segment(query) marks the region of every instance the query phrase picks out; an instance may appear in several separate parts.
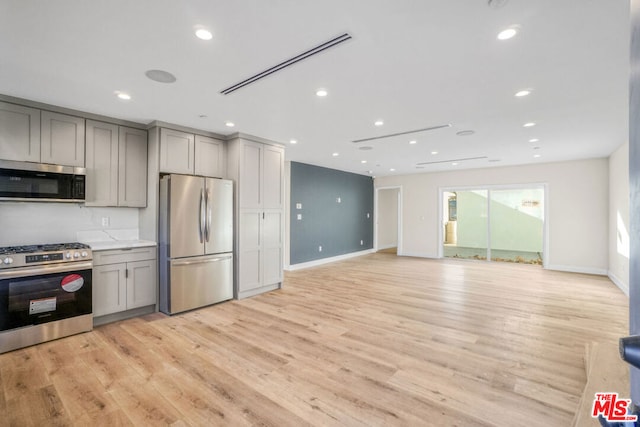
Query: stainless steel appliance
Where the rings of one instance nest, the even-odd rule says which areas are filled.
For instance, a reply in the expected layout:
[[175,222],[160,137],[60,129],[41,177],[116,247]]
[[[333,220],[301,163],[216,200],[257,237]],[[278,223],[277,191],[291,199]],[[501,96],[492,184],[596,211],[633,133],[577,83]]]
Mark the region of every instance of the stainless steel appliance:
[[160,189],[160,310],[167,314],[173,314],[227,300],[233,298],[233,181],[173,174],[162,176]]
[[0,200],[31,201],[78,202],[85,202],[85,182],[86,168],[34,163],[0,160]]
[[79,243],[6,247],[0,248],[0,353],[59,338],[91,330],[93,326],[92,307],[92,254],[89,246]]

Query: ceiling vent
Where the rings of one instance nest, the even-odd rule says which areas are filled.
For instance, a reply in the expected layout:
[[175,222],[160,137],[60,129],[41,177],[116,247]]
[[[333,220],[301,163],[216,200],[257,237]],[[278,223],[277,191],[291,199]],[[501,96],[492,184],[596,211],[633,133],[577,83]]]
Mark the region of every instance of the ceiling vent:
[[443,128],[447,128],[453,126],[450,124],[444,124],[446,125],[441,125],[429,127],[421,129],[414,130],[385,135],[375,137],[356,140],[352,141],[354,143],[358,143],[376,140],[384,139],[399,136],[416,133],[434,130]]
[[489,158],[486,156],[481,156],[483,157],[475,157],[467,158],[453,159],[434,161],[417,163],[416,165],[427,165],[444,163],[461,162],[463,161],[480,160]]
[[338,45],[352,38],[351,34],[345,33],[344,34],[325,42],[302,53],[287,60],[283,61],[278,64],[229,87],[220,91],[221,94],[227,95],[239,89],[256,82],[261,79],[303,60],[322,52],[330,48]]

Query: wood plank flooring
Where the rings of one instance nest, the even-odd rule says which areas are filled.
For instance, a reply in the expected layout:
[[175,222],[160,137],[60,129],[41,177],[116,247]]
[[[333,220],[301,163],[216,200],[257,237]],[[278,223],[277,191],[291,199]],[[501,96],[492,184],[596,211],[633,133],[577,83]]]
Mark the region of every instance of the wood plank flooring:
[[570,426],[586,381],[583,357],[587,343],[613,341],[627,333],[628,300],[621,292],[605,277],[545,271],[538,266],[446,260],[427,260],[377,253],[326,266],[286,273],[284,289],[245,300],[229,302],[172,317],[156,314],[98,327],[95,331],[0,355],[0,426],[87,425],[141,425],[388,426]]

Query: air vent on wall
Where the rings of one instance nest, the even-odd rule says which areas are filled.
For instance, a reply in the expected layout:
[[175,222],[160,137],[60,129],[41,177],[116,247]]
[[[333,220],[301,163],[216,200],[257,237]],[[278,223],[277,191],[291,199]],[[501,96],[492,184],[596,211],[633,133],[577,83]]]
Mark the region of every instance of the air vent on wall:
[[362,139],[351,141],[354,143],[359,143],[363,142],[383,139],[410,134],[428,131],[444,128],[451,127],[451,124],[444,124],[446,125],[441,125],[429,127],[421,129],[414,130],[396,133],[380,136]]
[[276,65],[224,89],[219,93],[226,95],[255,82],[274,73],[328,49],[346,41],[352,38],[348,33],[344,33],[344,34],[325,42],[289,59],[283,61]]
[[480,157],[465,158],[455,159],[441,160],[437,161],[423,162],[418,163],[415,165],[423,165],[438,164],[443,163],[460,162],[465,161],[476,160],[487,159],[487,156],[484,156]]

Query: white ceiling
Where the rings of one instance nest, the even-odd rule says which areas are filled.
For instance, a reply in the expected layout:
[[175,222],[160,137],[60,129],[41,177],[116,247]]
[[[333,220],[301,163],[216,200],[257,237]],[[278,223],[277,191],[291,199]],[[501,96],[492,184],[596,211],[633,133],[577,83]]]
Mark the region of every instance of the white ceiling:
[[[376,176],[608,156],[628,138],[629,5],[627,0],[510,0],[499,9],[489,7],[486,0],[237,0],[233,1],[119,0],[0,0],[0,93],[143,123],[160,120],[224,134],[240,131],[287,144],[287,159]],[[220,90],[345,32],[354,38],[226,96]],[[452,127],[358,144],[350,141],[424,128],[449,123]],[[148,69],[163,69],[176,75],[177,83],[164,85],[145,78]],[[496,37],[500,31],[516,24],[520,32],[511,40],[499,41]],[[214,39],[205,42],[193,36],[197,25],[211,29]],[[517,99],[514,94],[524,88],[533,89],[530,96]],[[114,91],[130,92],[132,100],[120,101]],[[452,165],[449,159],[487,157]],[[326,88],[330,94],[323,99],[315,96],[317,88]],[[417,169],[416,162],[447,161]],[[458,130],[475,130],[472,136],[455,136]],[[374,147],[369,152],[356,149],[362,144]],[[523,128],[524,122],[537,122],[534,128]],[[385,120],[382,127],[372,125],[377,118]],[[224,125],[225,120],[237,124],[232,130]]]

